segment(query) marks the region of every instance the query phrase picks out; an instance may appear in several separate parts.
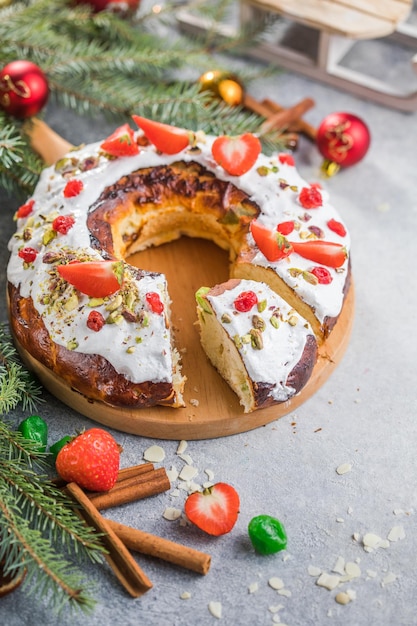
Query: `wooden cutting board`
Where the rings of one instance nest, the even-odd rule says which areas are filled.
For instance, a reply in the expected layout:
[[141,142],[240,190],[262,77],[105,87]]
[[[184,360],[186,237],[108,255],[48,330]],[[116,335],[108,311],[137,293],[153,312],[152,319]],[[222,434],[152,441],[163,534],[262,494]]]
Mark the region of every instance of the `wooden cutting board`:
[[[354,319],[354,289],[352,285],[338,322],[329,338],[320,348],[318,360],[308,384],[299,394],[287,402],[245,415],[235,395],[209,362],[201,347],[196,319],[195,291],[202,286],[211,286],[229,279],[228,253],[207,240],[183,237],[177,241],[138,253],[127,259],[130,263],[144,269],[161,272],[166,275],[172,304],[172,324],[176,345],[181,354],[183,371],[187,378],[184,408],[155,407],[137,410],[116,408],[97,402],[92,402],[71,388],[19,346],[22,358],[37,375],[44,386],[54,395],[75,410],[101,424],[121,431],[158,439],[208,439],[240,433],[265,425],[293,411],[311,397],[331,375],[341,360],[348,345]],[[48,158],[50,162],[62,155],[62,146]]]

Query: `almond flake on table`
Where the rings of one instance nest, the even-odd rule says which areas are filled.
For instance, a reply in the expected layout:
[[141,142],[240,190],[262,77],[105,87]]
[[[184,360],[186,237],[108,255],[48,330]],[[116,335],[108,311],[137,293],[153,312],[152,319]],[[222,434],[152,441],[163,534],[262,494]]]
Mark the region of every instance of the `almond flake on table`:
[[329,574],[325,572],[323,572],[317,580],[316,583],[317,585],[325,588],[329,590],[333,590],[334,589],[339,585],[340,581],[340,577],[335,575]]
[[164,519],[168,520],[169,521],[174,521],[180,518],[182,514],[182,511],[173,507],[168,507],[164,510],[163,515]]
[[178,445],[176,453],[178,455],[184,453],[188,446],[188,442],[184,440],[181,440]]
[[167,474],[169,479],[171,483],[176,481],[178,477],[179,473],[177,469],[173,466],[171,466],[171,469],[167,470]]
[[180,598],[186,600],[191,598],[191,593],[187,591],[180,593]]
[[335,597],[335,600],[338,604],[345,605],[352,601],[351,600],[350,596],[346,592],[342,591],[340,592],[338,592]]
[[157,463],[163,461],[165,458],[165,453],[164,449],[160,446],[156,445],[152,445],[144,451],[143,458],[147,461]]
[[182,468],[182,469],[179,474],[179,478],[184,481],[190,481],[198,474],[199,470],[191,465],[187,465]]
[[390,571],[383,579],[381,582],[381,586],[384,587],[385,585],[393,583],[399,577]]
[[272,605],[268,607],[269,612],[273,613],[274,614],[278,613],[278,612],[284,608],[284,605],[280,604],[278,605]]
[[210,469],[205,469],[204,472],[206,474],[209,481],[213,481],[214,479],[214,472]]
[[342,575],[346,574],[345,573],[345,560],[342,556],[338,556],[338,557],[334,566],[332,569],[333,572]]
[[387,537],[389,541],[394,542],[401,540],[405,538],[405,532],[403,527],[401,526],[394,526],[390,531]]
[[292,592],[288,589],[284,588],[283,589],[279,589],[277,592],[279,596],[280,595],[284,597],[288,597],[288,598],[292,596]]
[[340,475],[342,475],[347,473],[351,471],[352,467],[353,466],[349,463],[343,463],[336,468],[336,473]]
[[189,454],[181,453],[177,455],[188,465],[192,465],[193,463],[192,457]]
[[322,572],[323,571],[319,568],[313,565],[309,565],[308,568],[308,574],[311,576],[315,577],[319,576]]
[[278,577],[271,577],[268,581],[268,585],[275,590],[279,590],[284,588],[284,583],[282,579]]
[[347,562],[345,566],[345,570],[346,574],[343,578],[343,582],[350,580],[354,578],[359,578],[361,575],[361,571],[359,566],[354,562]]
[[364,550],[368,552],[372,552],[374,550],[378,548],[385,548],[389,547],[389,541],[383,539],[377,535],[373,533],[366,533],[363,537],[363,542]]
[[208,605],[208,608],[210,612],[213,616],[214,617],[218,619],[221,619],[222,613],[222,605],[220,602],[214,601],[210,601]]
[[253,593],[257,592],[259,588],[259,586],[258,582],[254,582],[250,584],[248,588],[248,593],[252,594]]

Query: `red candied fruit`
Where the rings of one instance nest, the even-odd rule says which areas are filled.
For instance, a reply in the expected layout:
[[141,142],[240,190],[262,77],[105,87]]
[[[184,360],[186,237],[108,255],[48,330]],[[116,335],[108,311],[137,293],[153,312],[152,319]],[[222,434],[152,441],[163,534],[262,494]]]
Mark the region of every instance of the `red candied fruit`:
[[25,247],[21,249],[20,249],[18,253],[18,256],[23,259],[24,262],[29,263],[34,262],[38,253],[39,252],[35,249],[31,247]]
[[53,230],[59,233],[64,235],[68,233],[68,232],[72,227],[74,225],[75,221],[74,217],[70,215],[62,215],[64,216],[59,216],[53,220],[52,225]]
[[69,181],[68,181],[63,191],[63,195],[67,198],[74,197],[80,194],[83,189],[84,186],[82,180],[73,179]]
[[281,164],[286,164],[291,166],[295,166],[295,161],[293,156],[289,154],[285,153],[280,153],[278,156],[278,158]]
[[316,266],[310,270],[310,273],[314,275],[317,279],[319,284],[329,284],[331,283],[333,279],[328,269],[320,266]]
[[160,314],[164,311],[164,306],[162,302],[158,293],[154,292],[148,292],[146,295],[146,300],[150,308],[154,313]]
[[278,224],[277,229],[278,232],[284,236],[289,234],[293,231],[295,226],[293,221],[285,221],[287,222],[282,222]]
[[331,230],[342,237],[346,236],[347,232],[343,224],[340,222],[334,219],[330,219],[327,223],[328,228]]
[[242,291],[236,298],[234,302],[234,306],[237,311],[242,312],[248,312],[258,303],[258,299],[256,294],[252,291]]
[[313,209],[322,206],[322,196],[317,186],[315,185],[309,187],[303,187],[299,195],[299,199],[300,203],[304,208],[309,209]]
[[87,323],[87,327],[91,330],[97,332],[101,330],[105,323],[105,320],[102,314],[98,311],[91,311],[88,316]]
[[32,199],[26,203],[21,206],[17,209],[16,216],[18,218],[24,218],[28,216],[32,212],[35,201]]

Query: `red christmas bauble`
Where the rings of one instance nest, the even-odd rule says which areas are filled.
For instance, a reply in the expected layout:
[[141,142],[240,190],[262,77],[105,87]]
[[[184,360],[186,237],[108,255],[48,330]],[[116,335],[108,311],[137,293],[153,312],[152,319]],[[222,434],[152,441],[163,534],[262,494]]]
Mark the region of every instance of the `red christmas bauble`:
[[0,72],[0,107],[13,116],[17,118],[27,118],[35,115],[43,108],[47,101],[49,93],[49,89],[48,82],[45,75],[37,65],[29,61],[23,60],[19,60],[8,63]]
[[105,10],[111,11],[124,14],[125,13],[130,13],[134,12],[138,9],[141,0],[77,0],[76,4],[87,4],[91,6],[95,12],[99,12]]
[[344,112],[337,112],[329,115],[322,121],[317,131],[317,136],[316,140],[319,151],[327,161],[334,163],[340,167],[347,167],[353,165],[362,159],[367,152],[370,144],[370,133],[366,124],[358,117],[352,114]]

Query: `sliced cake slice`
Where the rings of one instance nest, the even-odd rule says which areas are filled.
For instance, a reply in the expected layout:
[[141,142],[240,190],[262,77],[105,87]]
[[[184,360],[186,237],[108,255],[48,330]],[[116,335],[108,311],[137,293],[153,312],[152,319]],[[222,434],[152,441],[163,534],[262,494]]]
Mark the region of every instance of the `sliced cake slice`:
[[231,279],[210,289],[204,287],[198,290],[196,297],[201,344],[211,362],[237,395],[245,413],[287,401],[301,390],[309,380],[317,358],[317,343],[310,324],[264,283],[250,280]]

